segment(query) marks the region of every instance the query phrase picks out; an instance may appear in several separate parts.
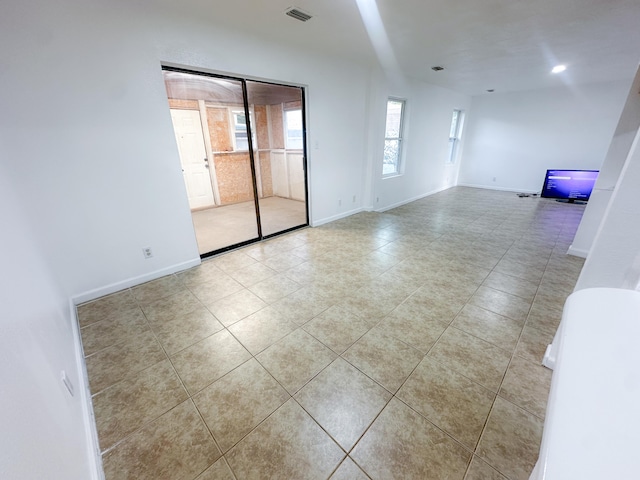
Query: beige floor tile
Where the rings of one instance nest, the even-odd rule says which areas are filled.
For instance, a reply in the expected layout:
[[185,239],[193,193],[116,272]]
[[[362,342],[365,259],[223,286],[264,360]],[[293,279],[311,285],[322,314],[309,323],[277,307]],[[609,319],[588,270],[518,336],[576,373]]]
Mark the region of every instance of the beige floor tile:
[[345,450],[349,451],[390,399],[390,393],[342,359],[338,358],[296,394],[295,398],[302,406]]
[[189,288],[191,291],[204,305],[208,306],[219,300],[239,291],[245,288],[238,282],[225,273],[222,273],[221,275],[205,283],[198,284]]
[[194,394],[243,363],[251,357],[249,353],[228,331],[223,330],[179,352],[171,357],[172,362],[190,394]]
[[147,319],[152,326],[160,322],[186,314],[202,306],[196,297],[190,292],[186,290],[145,305],[142,308]]
[[365,320],[360,316],[341,306],[333,306],[305,324],[302,328],[312,335],[335,352],[340,355],[367,332],[370,328]]
[[330,478],[329,480],[369,480],[369,478],[348,456],[338,468]]
[[367,290],[366,292],[358,292],[345,298],[339,305],[345,309],[355,314],[366,321],[370,327],[375,325],[402,302],[402,299],[398,299],[387,295],[376,295],[371,291]]
[[492,405],[495,398],[495,394],[458,373],[451,370],[426,357],[417,367],[399,391],[396,396],[461,443],[473,450],[479,438]]
[[277,274],[276,270],[272,269],[261,263],[255,263],[240,269],[229,271],[229,275],[245,287],[248,287]]
[[210,260],[219,268],[225,272],[234,271],[253,264],[257,262],[257,260],[246,254],[243,250],[239,250],[239,251],[227,253]]
[[422,359],[424,354],[394,337],[390,337],[378,329],[372,329],[342,355],[347,361],[391,392],[395,393],[411,372]]
[[303,325],[310,320],[330,307],[334,302],[326,296],[318,289],[313,286],[305,286],[281,299],[272,304],[274,309],[284,318],[292,321],[299,325]]
[[248,288],[255,294],[267,303],[273,303],[278,300],[301,288],[301,285],[294,281],[288,278],[283,274],[279,274],[257,283]]
[[[433,284],[429,283],[423,286],[410,296],[407,302],[415,302],[416,306],[421,309],[421,317],[441,322],[445,324],[450,324],[466,303],[470,297],[472,293],[468,295],[460,291],[454,285],[443,287],[438,284],[436,279]],[[475,286],[472,291],[476,290]]]
[[335,303],[339,303],[359,289],[364,283],[360,281],[355,281],[346,274],[333,272],[329,274],[325,274],[312,282],[313,287],[322,295],[332,298]]
[[464,480],[509,480],[487,464],[478,457],[474,455]]
[[487,287],[481,286],[476,292],[469,301],[469,303],[493,312],[513,319],[522,322],[526,320],[528,312],[531,307],[531,303],[517,296]]
[[498,396],[495,403],[477,449],[477,454],[482,457],[485,461],[511,480],[528,480],[539,454],[539,448],[542,435],[543,421],[534,415],[527,412]]
[[491,288],[518,296],[529,302],[532,302],[538,289],[538,283],[526,280],[516,277],[493,271],[488,276],[483,283],[483,285]]
[[92,400],[101,451],[106,450],[131,433],[187,399],[187,393],[169,361],[165,360],[138,373],[133,375],[95,395]]
[[562,316],[562,309],[553,308],[537,303],[535,301],[527,318],[526,326],[534,328],[550,335],[554,335],[560,323]]
[[[101,418],[117,418],[114,436],[126,435],[105,454],[105,468],[117,478],[183,478],[205,480],[239,478],[368,478],[456,478],[516,480],[531,470],[531,425],[541,428],[542,400],[549,384],[539,363],[561,317],[562,307],[585,262],[566,255],[583,211],[541,199],[522,200],[510,193],[456,187],[383,213],[365,212],[318,227],[301,230],[204,261],[200,266],[134,288],[151,331],[143,328],[139,305],[129,289],[77,307],[94,399],[100,410],[123,401],[122,406]],[[168,364],[162,345],[185,378],[191,375],[204,386],[195,399],[210,426],[239,470],[217,455],[196,465],[172,443],[149,443],[113,460],[113,455],[171,413],[174,388],[152,380],[152,373]],[[279,378],[311,379],[296,395],[300,404],[286,400],[290,394],[260,365],[258,375],[242,374],[258,364],[242,346],[254,354],[278,352],[274,344],[298,329],[292,338],[306,338],[273,355]],[[483,386],[498,396],[468,470],[466,465],[486,408]],[[402,386],[389,406],[403,415],[389,415],[390,408],[379,410],[376,391],[386,398]],[[335,441],[350,446],[354,437],[360,458],[349,459]],[[509,365],[509,358],[523,323],[522,311],[528,303],[533,303]],[[350,360],[354,378],[333,371]],[[338,353],[344,357],[322,370],[327,352],[329,361]],[[342,420],[339,404],[347,404],[349,417]],[[514,418],[526,419],[523,428],[511,425]],[[184,475],[172,471],[170,465],[187,468]],[[493,310],[474,304],[486,300]],[[320,452],[329,452],[330,461],[324,462]],[[329,352],[307,334],[336,352]],[[173,424],[172,436],[183,427]],[[221,334],[228,340],[214,345]],[[316,364],[315,349],[323,353]],[[455,467],[447,474],[445,463]]]
[[553,334],[539,330],[535,328],[525,325],[523,331],[516,348],[515,354],[532,362],[539,364],[541,364],[547,347],[553,340]]
[[221,276],[223,272],[213,263],[213,259],[205,259],[200,265],[181,272],[177,274],[178,279],[182,281],[188,288],[196,286],[200,284],[209,282]]
[[346,455],[294,400],[289,400],[248,436],[227,453],[226,458],[237,477],[246,480],[288,479],[326,479]]
[[187,400],[144,427],[103,456],[103,463],[106,480],[134,479],[139,480],[155,480],[161,478],[193,478],[217,460],[221,455],[210,434],[197,412],[191,400]]
[[269,415],[291,397],[256,360],[251,359],[203,390],[193,398],[196,405],[223,452],[227,451]]
[[508,369],[500,389],[499,395],[518,406],[539,417],[544,420],[549,391],[551,384],[552,371],[539,364],[514,356]]
[[425,354],[427,353],[447,327],[447,323],[437,320],[432,317],[424,317],[421,304],[409,298],[395,309],[386,317],[381,321],[377,328],[389,335],[394,337],[410,345]]
[[427,355],[440,363],[450,368],[493,391],[496,393],[509,363],[510,357],[509,353],[487,342],[450,326]]
[[209,310],[215,315],[218,320],[227,327],[240,320],[254,313],[267,306],[265,302],[247,289],[244,289],[239,291],[208,305]]
[[299,327],[293,322],[282,318],[273,306],[269,306],[235,323],[228,328],[231,333],[238,339],[251,354],[256,355],[294,330]]
[[97,393],[130,375],[145,369],[167,358],[165,353],[153,334],[149,331],[135,337],[130,341],[111,346],[90,356],[85,359],[92,395]]
[[129,289],[77,306],[77,311],[80,327],[84,327],[93,323],[101,321],[118,319],[123,313],[139,309],[138,305]]
[[483,267],[493,269],[501,259],[501,255],[491,255],[484,252],[474,250],[471,246],[469,249],[460,253],[459,258],[460,261],[469,263],[469,264]]
[[119,316],[93,323],[81,329],[82,343],[85,357],[102,349],[124,341],[148,331],[150,329],[140,307],[129,310],[125,310],[117,315]]
[[497,314],[468,303],[454,320],[451,325],[470,334],[487,341],[492,344],[510,352],[514,350],[523,328],[524,322],[516,320]]
[[197,480],[236,480],[227,463],[224,458],[219,458],[215,463],[195,479]]
[[283,272],[300,264],[304,262],[304,260],[298,256],[292,253],[288,252],[284,252],[277,255],[271,256],[263,260],[264,265],[278,272]]
[[161,299],[175,294],[185,290],[186,288],[182,282],[174,275],[169,275],[143,284],[132,288],[131,291],[133,295],[140,305],[147,305]]
[[428,421],[398,400],[393,398],[356,446],[350,455],[361,468],[372,478],[383,480],[389,479],[422,480],[463,479],[471,454]]
[[167,353],[171,355],[223,329],[223,325],[203,306],[199,306],[194,310],[190,312],[167,320],[163,322],[156,322],[153,327],[154,332]]
[[298,390],[336,358],[336,354],[313,337],[301,329],[297,329],[259,354],[256,358],[270,373],[290,394],[294,394]]
[[502,259],[495,267],[494,271],[526,280],[535,283],[539,283],[544,272],[544,267],[537,267],[518,262],[511,259]]

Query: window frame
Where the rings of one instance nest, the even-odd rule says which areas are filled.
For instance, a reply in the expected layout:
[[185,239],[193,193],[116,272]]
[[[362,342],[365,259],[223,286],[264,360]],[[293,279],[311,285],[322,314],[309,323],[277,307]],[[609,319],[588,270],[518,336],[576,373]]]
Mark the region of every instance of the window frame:
[[[227,106],[229,114],[229,132],[232,140],[233,152],[245,152],[249,151],[248,147],[245,149],[238,149],[237,125],[239,125],[236,121],[236,115],[245,115],[243,106]],[[256,147],[255,125],[253,124],[254,114],[253,108],[250,108],[249,112],[251,125],[252,137],[254,148]],[[245,132],[248,137],[248,129],[245,129]],[[245,126],[247,125],[245,116]],[[248,139],[246,141],[248,146]]]
[[[445,165],[455,165],[458,154],[458,146],[461,139],[464,114],[464,110],[455,108],[453,111],[449,132],[449,144],[448,155],[445,161]],[[455,117],[455,131],[454,128],[454,115]],[[451,136],[452,132],[454,136]]]
[[[383,154],[382,177],[387,178],[401,175],[402,173],[403,162],[402,161],[403,155],[404,131],[407,100],[403,98],[389,96],[386,101],[384,141]],[[397,136],[387,136],[387,126],[389,115],[389,104],[390,102],[401,103],[399,127]],[[398,144],[394,171],[385,173],[385,165],[389,165],[384,163],[386,145],[388,141],[397,141]]]
[[[304,120],[302,117],[302,107],[297,107],[295,108],[283,108],[283,124],[284,130],[285,150],[303,150],[304,146]],[[293,112],[296,111],[300,112],[300,119],[301,133],[300,137],[289,137],[289,124],[287,114],[289,112]],[[290,144],[291,139],[295,139],[300,141],[300,147],[292,147]]]

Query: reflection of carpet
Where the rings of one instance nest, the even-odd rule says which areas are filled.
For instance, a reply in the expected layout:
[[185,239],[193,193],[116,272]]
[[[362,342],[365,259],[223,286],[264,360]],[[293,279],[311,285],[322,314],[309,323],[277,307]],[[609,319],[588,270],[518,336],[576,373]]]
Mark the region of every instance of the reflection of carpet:
[[[238,243],[257,238],[257,229],[254,202],[244,202],[235,204],[195,211],[192,215],[199,251],[202,254],[217,250]],[[260,200],[260,208],[262,223],[263,235],[270,235],[297,226],[306,224],[306,210],[304,202],[277,197],[269,197]]]

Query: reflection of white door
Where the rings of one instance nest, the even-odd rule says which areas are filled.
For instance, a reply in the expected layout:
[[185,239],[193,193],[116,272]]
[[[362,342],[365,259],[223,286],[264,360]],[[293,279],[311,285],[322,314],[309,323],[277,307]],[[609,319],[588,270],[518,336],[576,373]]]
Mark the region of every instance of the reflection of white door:
[[171,115],[186,187],[190,206],[191,209],[214,206],[214,199],[203,135],[199,110],[187,110],[171,109]]

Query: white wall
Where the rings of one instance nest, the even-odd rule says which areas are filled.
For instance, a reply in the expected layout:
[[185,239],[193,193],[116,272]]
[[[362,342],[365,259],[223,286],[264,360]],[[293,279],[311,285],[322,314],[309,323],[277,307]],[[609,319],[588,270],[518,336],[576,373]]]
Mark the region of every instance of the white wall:
[[640,209],[637,204],[638,190],[640,183],[640,130],[637,130],[634,140],[617,184],[599,227],[592,246],[576,286],[575,290],[596,287],[605,287],[635,289],[640,290]]
[[[436,86],[410,79],[388,83],[385,79],[380,78],[372,84],[370,106],[370,132],[369,169],[371,173],[371,185],[370,203],[375,211],[385,210],[424,196],[456,185],[460,161],[460,154],[454,164],[447,164],[451,121],[454,108],[468,112],[471,97]],[[386,107],[387,100],[389,96],[406,99],[401,175],[389,177],[382,177],[382,168]],[[462,148],[467,133],[463,132]]]
[[[67,397],[58,376],[66,369],[79,392],[83,388],[74,353],[73,318],[67,299],[87,299],[197,263],[199,259],[160,67],[162,62],[205,70],[229,72],[307,86],[310,144],[319,148],[310,150],[311,204],[313,220],[319,221],[354,210],[352,205],[337,206],[336,198],[357,195],[356,209],[361,208],[365,152],[368,69],[349,62],[283,47],[178,16],[155,16],[128,3],[64,0],[53,2],[40,0],[5,4],[0,19],[0,118],[2,233],[2,311],[0,347],[2,358],[2,447],[0,451],[0,477],[27,479],[51,478],[86,479],[93,459],[87,448],[80,397]],[[145,261],[140,248],[151,245],[155,257]],[[14,193],[10,195],[3,183],[11,184]]]
[[573,87],[563,87],[505,94],[495,93],[473,97],[467,123],[464,155],[459,177],[459,184],[534,193],[540,192],[546,169],[599,169],[605,157],[629,88],[629,81],[619,81]]
[[640,125],[640,69],[638,69],[630,90],[605,159],[603,163],[591,197],[583,215],[580,225],[577,231],[573,242],[569,249],[569,253],[578,256],[587,257],[596,234],[614,189],[629,153],[636,133]]
[[[83,416],[82,386],[74,346],[74,335],[67,293],[61,290],[49,260],[42,255],[41,242],[21,205],[21,196],[15,192],[4,169],[6,157],[0,147],[3,161],[0,165],[0,215],[3,225],[3,232],[0,236],[0,263],[2,270],[0,277],[0,462],[0,478],[9,480],[18,479],[86,480],[92,478],[92,462],[91,447]],[[66,390],[61,380],[61,370],[66,371],[75,388],[73,398]]]

